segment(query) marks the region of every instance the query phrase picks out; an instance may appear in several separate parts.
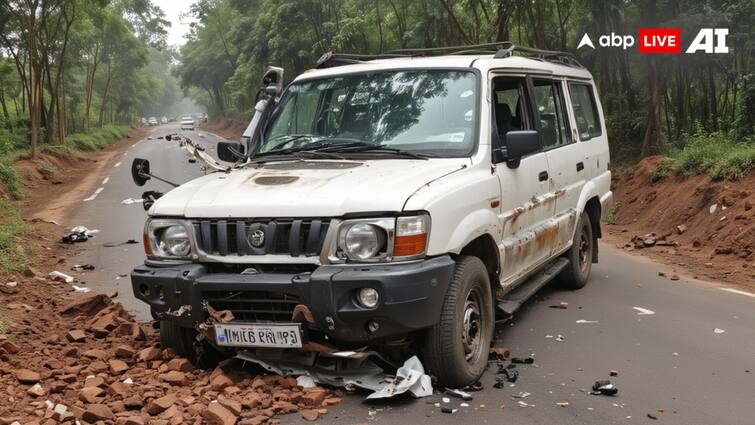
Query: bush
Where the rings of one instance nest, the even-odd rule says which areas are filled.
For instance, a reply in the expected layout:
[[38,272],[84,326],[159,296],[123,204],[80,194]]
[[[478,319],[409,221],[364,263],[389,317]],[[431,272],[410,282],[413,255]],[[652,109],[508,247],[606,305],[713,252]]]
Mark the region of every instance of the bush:
[[733,133],[716,132],[707,134],[699,132],[690,137],[684,148],[672,155],[674,163],[674,167],[679,174],[686,176],[707,173],[714,179],[738,179],[743,177],[755,168],[755,136],[744,140],[736,140]]
[[671,158],[664,158],[658,165],[655,170],[651,174],[651,181],[656,182],[661,180],[667,177],[669,173],[673,170],[674,162]]
[[17,171],[5,161],[0,161],[0,183],[4,184],[12,198],[19,199],[23,196],[23,192],[21,178]]
[[6,199],[0,196],[0,273],[4,274],[21,271],[25,267],[27,259],[30,254],[23,246],[16,243],[17,238],[25,233],[26,227],[16,206]]

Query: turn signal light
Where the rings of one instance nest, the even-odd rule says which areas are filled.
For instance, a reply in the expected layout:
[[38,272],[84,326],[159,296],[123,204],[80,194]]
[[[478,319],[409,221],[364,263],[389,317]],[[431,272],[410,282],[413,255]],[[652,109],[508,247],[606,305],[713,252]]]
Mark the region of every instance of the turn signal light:
[[143,242],[144,250],[147,256],[152,256],[153,254],[150,238],[148,234],[144,232],[143,237]]
[[394,244],[394,257],[403,257],[419,255],[423,254],[425,252],[427,239],[427,233],[412,235],[404,236],[396,236]]

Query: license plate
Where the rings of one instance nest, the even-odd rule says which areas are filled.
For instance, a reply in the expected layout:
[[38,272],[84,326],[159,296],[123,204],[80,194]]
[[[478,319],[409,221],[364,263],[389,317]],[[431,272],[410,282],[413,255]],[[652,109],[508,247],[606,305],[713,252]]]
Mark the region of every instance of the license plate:
[[302,347],[301,334],[301,329],[299,324],[279,324],[228,323],[224,324],[214,324],[216,339],[217,344],[221,346],[240,347],[261,347],[284,348],[297,348]]

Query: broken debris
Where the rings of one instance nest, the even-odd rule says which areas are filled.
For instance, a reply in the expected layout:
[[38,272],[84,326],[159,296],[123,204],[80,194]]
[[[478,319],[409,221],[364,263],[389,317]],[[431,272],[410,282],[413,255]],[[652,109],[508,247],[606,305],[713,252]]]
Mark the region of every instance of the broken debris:
[[74,278],[61,272],[57,271],[53,271],[48,274],[51,280],[63,282],[67,283],[71,283],[74,282]]
[[595,382],[592,388],[593,391],[589,394],[597,395],[615,396],[618,392],[618,389],[608,380],[600,380]]
[[70,244],[87,241],[87,240],[95,235],[100,230],[91,230],[83,226],[77,226],[73,228],[72,227],[71,231],[62,237],[61,240],[63,243]]
[[534,359],[533,357],[529,357],[523,358],[513,357],[510,361],[514,364],[534,364]]

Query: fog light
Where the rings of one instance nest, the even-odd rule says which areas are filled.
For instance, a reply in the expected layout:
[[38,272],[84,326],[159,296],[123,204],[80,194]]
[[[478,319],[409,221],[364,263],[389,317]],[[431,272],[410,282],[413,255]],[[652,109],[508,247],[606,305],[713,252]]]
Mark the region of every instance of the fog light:
[[379,326],[378,322],[374,321],[369,321],[367,324],[367,328],[368,332],[373,333],[377,332],[379,330]]
[[379,294],[375,289],[371,288],[361,288],[358,293],[358,297],[359,303],[363,306],[367,308],[373,308],[377,306],[379,299]]
[[140,294],[144,297],[148,297],[150,295],[150,291],[148,286],[144,284],[143,284],[139,286],[139,290]]
[[158,294],[158,299],[162,301],[164,301],[165,297],[165,293],[163,288],[161,287],[159,287]]

